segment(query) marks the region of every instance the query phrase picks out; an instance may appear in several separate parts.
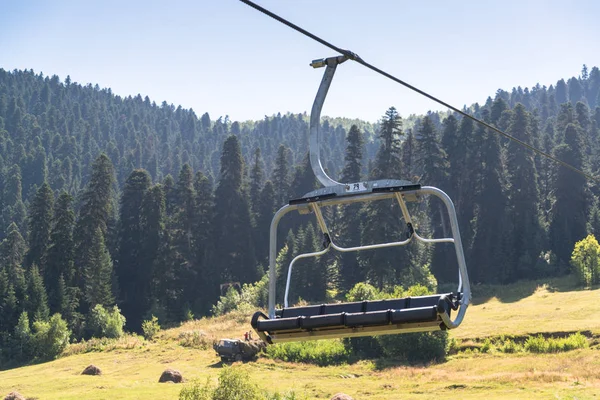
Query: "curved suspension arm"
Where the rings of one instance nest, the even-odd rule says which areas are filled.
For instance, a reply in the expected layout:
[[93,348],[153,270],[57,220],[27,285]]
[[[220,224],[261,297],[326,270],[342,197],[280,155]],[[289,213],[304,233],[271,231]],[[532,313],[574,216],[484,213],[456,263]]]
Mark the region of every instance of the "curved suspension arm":
[[314,61],[310,64],[315,68],[326,66],[326,69],[312,107],[310,119],[310,137],[309,141],[310,157],[311,167],[318,181],[326,187],[340,185],[344,185],[334,180],[327,175],[323,168],[320,158],[320,149],[319,145],[320,131],[320,118],[323,105],[333,78],[337,65],[347,60],[346,56],[338,56]]

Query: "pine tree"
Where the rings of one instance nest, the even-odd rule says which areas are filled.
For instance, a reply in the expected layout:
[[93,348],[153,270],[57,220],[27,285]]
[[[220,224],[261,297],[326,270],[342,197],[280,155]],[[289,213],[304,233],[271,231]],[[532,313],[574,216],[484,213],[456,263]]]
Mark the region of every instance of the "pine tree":
[[138,169],[132,172],[126,180],[121,197],[119,236],[119,247],[118,262],[116,266],[116,274],[119,280],[120,296],[120,306],[130,328],[138,331],[141,327],[141,319],[147,307],[146,288],[147,277],[148,273],[146,269],[148,266],[141,263],[145,248],[143,243],[144,235],[141,225],[141,210],[143,199],[151,184],[151,178],[147,171]]
[[501,150],[498,135],[480,127],[477,134],[482,136],[481,157],[483,161],[480,173],[480,189],[475,199],[476,207],[476,218],[472,248],[468,258],[470,265],[477,266],[470,271],[470,279],[474,282],[481,282],[496,283],[500,281],[506,260],[503,250],[503,241],[505,237],[506,225],[505,221],[506,197],[503,191],[503,183],[504,171],[501,158]]
[[[73,199],[71,195],[63,191],[59,196],[54,208],[53,214],[52,225],[44,272],[43,276],[45,284],[48,289],[48,298],[51,313],[61,312],[68,319],[62,308],[63,295],[57,290],[57,283],[61,277],[66,287],[75,287],[74,276],[74,268],[73,261],[74,253],[73,232],[75,220],[75,215],[72,207]],[[70,299],[71,302],[77,299]]]
[[7,330],[3,327],[14,327],[18,317],[19,306],[18,308],[18,300],[16,296],[14,285],[9,281],[9,277],[4,268],[0,268],[0,328],[1,326],[0,332]]
[[[347,136],[347,145],[344,159],[345,163],[342,173],[342,181],[348,183],[360,182],[361,177],[364,141],[362,134],[356,125],[352,125]],[[351,205],[341,206],[341,221],[339,229],[341,233],[339,239],[335,238],[343,247],[357,246],[361,244],[362,214],[361,216],[362,204],[349,204]],[[339,271],[340,279],[340,285],[345,292],[350,289],[358,282],[364,281],[366,277],[364,271],[359,263],[359,258],[357,252],[343,252],[340,257],[340,267]]]
[[237,281],[242,282],[253,282],[257,276],[251,228],[250,211],[246,194],[242,190],[242,181],[244,165],[238,138],[232,135],[227,138],[224,144],[221,158],[220,179],[215,192],[215,205],[214,222],[216,243],[215,248],[215,256],[221,265],[221,282]]
[[400,153],[402,130],[402,120],[395,107],[390,107],[386,112],[381,121],[380,130],[378,135],[381,141],[381,145],[376,158],[375,170],[371,172],[374,179],[398,179],[401,174]]
[[275,194],[275,190],[272,183],[269,179],[264,185],[261,191],[257,204],[257,211],[254,234],[256,257],[259,264],[268,265],[269,249],[270,225],[274,215],[277,210],[277,205],[274,200]]
[[26,246],[25,241],[21,235],[16,224],[12,223],[8,228],[4,239],[0,245],[0,254],[2,266],[8,277],[8,283],[13,287],[17,301],[22,304],[26,296],[26,284],[25,271],[22,266],[26,250]]
[[[394,201],[388,200],[367,203],[365,214],[365,220],[369,222],[364,225],[361,236],[364,244],[381,243],[400,240],[405,237],[406,225],[401,222],[399,207]],[[379,135],[381,139],[381,144],[377,154],[374,168],[371,172],[371,179],[394,179],[399,177],[400,167],[400,151],[401,119],[395,108],[391,107],[383,117]],[[380,290],[386,284],[394,281],[397,271],[408,267],[408,262],[405,257],[400,259],[399,254],[405,254],[407,249],[384,249],[376,252],[364,252],[359,255],[361,261],[365,266],[367,276]]]
[[196,174],[194,186],[196,190],[196,213],[193,230],[194,234],[194,252],[196,271],[196,281],[194,286],[203,288],[202,292],[195,301],[196,306],[196,310],[203,314],[207,314],[211,306],[218,298],[219,279],[218,272],[213,266],[214,261],[213,256],[215,227],[212,224],[212,216],[215,208],[212,183],[201,171]]
[[87,250],[88,257],[88,261],[85,266],[84,275],[84,288],[83,292],[84,298],[90,309],[99,304],[106,307],[110,306],[114,304],[114,298],[112,292],[112,286],[113,264],[109,253],[105,245],[104,238],[101,227],[97,227],[91,241],[91,247]]
[[[586,236],[586,224],[588,220],[589,198],[586,187],[584,177],[562,166],[557,166],[554,194],[555,200],[550,213],[551,220],[549,230],[551,248],[555,251],[558,258],[565,263],[569,262],[574,244]],[[559,159],[577,168],[581,169],[584,164],[585,156],[582,150],[582,141],[578,127],[574,124],[568,124],[564,136],[564,142],[555,148],[554,155]]]
[[40,269],[42,274],[45,274],[45,256],[49,245],[54,197],[51,189],[47,182],[44,182],[37,192],[30,207],[28,220],[29,232],[29,250],[24,261],[26,266],[37,265]]
[[[512,141],[508,143],[506,161],[509,187],[508,214],[511,225],[509,232],[509,246],[511,253],[510,263],[506,263],[506,268],[500,279],[505,282],[510,280],[528,277],[533,277],[535,264],[540,253],[542,244],[539,208],[539,193],[537,179],[537,173],[532,152]],[[523,105],[517,104],[513,111],[513,117],[508,132],[515,137],[527,143],[531,143],[531,117]]]
[[567,85],[564,80],[565,79],[561,79],[557,82],[556,87],[556,102],[559,106],[568,101],[567,86]]
[[250,186],[249,191],[252,207],[252,213],[256,217],[261,187],[262,189],[264,177],[264,171],[260,148],[256,148],[254,155],[253,163],[252,168],[250,174]]
[[173,262],[168,259],[170,241],[166,229],[166,213],[165,194],[162,185],[158,184],[151,187],[146,191],[141,204],[140,221],[140,230],[143,234],[141,242],[142,250],[140,264],[145,272],[140,277],[144,291],[143,293],[146,311],[149,307],[155,310],[168,310],[172,312],[171,320],[176,319],[174,314],[182,311],[174,307],[170,308],[174,303],[172,296],[176,291],[174,290],[179,283],[176,279],[176,273]]
[[28,272],[27,287],[27,296],[26,309],[30,315],[32,315],[34,320],[39,321],[46,321],[49,317],[49,310],[47,302],[47,296],[43,281],[43,280],[36,265],[32,265]]
[[[447,183],[449,164],[447,160],[447,155],[441,147],[436,130],[429,116],[426,116],[422,121],[419,131],[420,137],[418,149],[419,156],[418,161],[423,172],[421,181],[427,185],[442,187]],[[431,232],[432,236],[438,238],[452,236],[446,210],[442,202],[434,198],[430,198],[427,205],[429,218],[432,229]],[[447,271],[451,269],[452,263],[448,261],[453,255],[450,251],[450,247],[443,244],[436,244],[433,250],[431,261],[431,268],[436,278],[448,281],[455,277],[450,277]]]
[[289,157],[290,149],[282,145],[280,145],[277,152],[277,156],[275,162],[275,166],[273,171],[271,180],[272,180],[275,190],[275,204],[279,207],[287,203],[289,199],[290,184],[289,171]]
[[75,228],[75,257],[76,281],[82,291],[88,307],[98,304],[109,305],[112,301],[111,285],[112,275],[112,261],[105,245],[109,222],[113,210],[112,195],[114,176],[112,163],[105,154],[101,154],[94,162],[92,166],[91,178],[82,196],[79,216]]

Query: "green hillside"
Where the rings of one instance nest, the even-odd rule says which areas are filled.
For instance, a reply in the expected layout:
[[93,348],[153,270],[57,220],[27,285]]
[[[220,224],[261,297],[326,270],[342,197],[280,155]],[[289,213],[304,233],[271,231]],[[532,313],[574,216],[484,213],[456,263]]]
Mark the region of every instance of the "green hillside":
[[[467,399],[517,399],[593,399],[600,388],[600,355],[595,334],[600,331],[600,319],[597,315],[597,301],[600,289],[578,290],[569,278],[545,282],[524,282],[503,287],[490,286],[481,291],[486,296],[476,296],[463,325],[450,334],[460,351],[449,356],[446,362],[428,365],[404,365],[389,361],[366,360],[336,366],[320,367],[308,364],[283,362],[262,357],[256,362],[234,364],[234,368],[242,368],[248,371],[252,380],[264,389],[282,392],[291,390],[310,399],[327,399],[337,392],[344,392],[358,399],[423,399],[458,396]],[[218,318],[187,322],[179,327],[161,332],[157,342],[147,342],[140,338],[130,337],[106,343],[103,351],[80,353],[85,346],[74,343],[65,351],[66,355],[55,361],[0,372],[0,395],[16,390],[29,398],[46,399],[176,399],[183,385],[157,383],[161,372],[167,368],[179,369],[189,382],[197,378],[203,381],[208,377],[215,381],[222,367],[212,348],[202,349],[182,346],[194,331],[202,335],[196,346],[208,345],[217,337],[240,337],[249,327],[248,322],[240,323],[231,315]],[[474,350],[488,337],[497,338],[504,334],[520,336],[541,332],[563,337],[570,333],[583,330],[587,331],[590,348],[551,354],[536,354],[520,351],[511,355],[498,350],[485,353]],[[95,364],[103,370],[103,376],[93,377],[79,375],[88,364]]]

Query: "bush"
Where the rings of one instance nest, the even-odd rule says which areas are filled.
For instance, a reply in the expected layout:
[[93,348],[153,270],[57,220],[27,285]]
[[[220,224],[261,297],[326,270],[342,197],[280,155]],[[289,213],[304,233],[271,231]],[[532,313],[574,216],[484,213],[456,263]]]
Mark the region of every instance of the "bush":
[[62,353],[69,343],[69,338],[72,332],[68,329],[67,322],[63,320],[60,314],[54,314],[48,322],[37,321],[33,323],[34,332],[33,339],[33,347],[35,350],[36,357],[46,360],[55,358]]
[[590,286],[600,282],[600,246],[594,235],[588,235],[587,237],[575,244],[571,259],[571,263],[578,277],[580,283],[586,286]]
[[500,352],[507,353],[509,354],[516,353],[522,350],[521,346],[510,338],[502,338],[501,341],[500,345],[498,346],[497,347]]
[[410,362],[420,362],[441,361],[445,359],[448,342],[448,333],[444,331],[426,332],[379,336],[378,340],[385,356],[393,358],[398,358]]
[[384,295],[373,286],[367,283],[359,282],[346,294],[346,300],[350,302],[359,301],[380,299]]
[[112,311],[106,310],[103,306],[98,304],[90,312],[88,327],[91,333],[91,336],[99,338],[103,337],[110,338],[118,338],[122,336],[124,332],[123,330],[126,320],[124,316],[120,313],[120,309],[116,306],[112,307]]
[[212,390],[210,382],[210,378],[207,378],[206,383],[202,384],[200,381],[196,380],[191,382],[191,384],[187,385],[180,391],[179,396],[179,400],[212,400]]
[[578,332],[565,338],[545,338],[541,335],[527,338],[524,345],[524,349],[529,352],[536,353],[552,353],[568,351],[580,348],[585,348],[589,346],[588,340],[585,336]]
[[290,362],[301,362],[315,364],[321,366],[331,365],[345,363],[350,361],[351,351],[339,340],[321,340],[317,341],[295,342],[277,344],[266,347],[266,355],[272,358]]
[[261,280],[253,284],[244,284],[240,293],[234,287],[230,287],[225,295],[220,297],[219,301],[213,306],[211,311],[214,316],[220,316],[233,311],[239,311],[246,314],[251,313],[257,309],[266,307],[268,303],[268,276],[266,273]]
[[285,394],[267,392],[251,382],[247,372],[237,367],[226,367],[221,370],[219,377],[218,385],[213,387],[209,378],[203,383],[197,380],[186,386],[180,391],[179,400],[300,400],[295,392],[291,391]]
[[158,318],[155,316],[153,314],[150,320],[146,320],[142,322],[142,327],[143,335],[146,340],[151,340],[157,335],[161,328],[158,322]]
[[204,350],[208,349],[211,345],[212,342],[203,331],[197,330],[192,330],[181,332],[178,336],[178,342],[180,346],[194,348]]

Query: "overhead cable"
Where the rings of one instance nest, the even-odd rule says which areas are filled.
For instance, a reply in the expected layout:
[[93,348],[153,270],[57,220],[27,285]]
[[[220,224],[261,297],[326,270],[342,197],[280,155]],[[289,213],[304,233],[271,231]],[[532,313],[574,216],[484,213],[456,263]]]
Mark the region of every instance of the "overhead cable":
[[600,182],[600,178],[591,175],[557,158],[550,154],[527,143],[471,115],[404,81],[392,75],[365,61],[359,56],[351,51],[340,48],[281,17],[253,2],[249,0],[240,0],[240,1],[289,27],[360,64],[412,90],[442,105],[466,118],[468,118],[532,151],[557,163],[593,181]]

